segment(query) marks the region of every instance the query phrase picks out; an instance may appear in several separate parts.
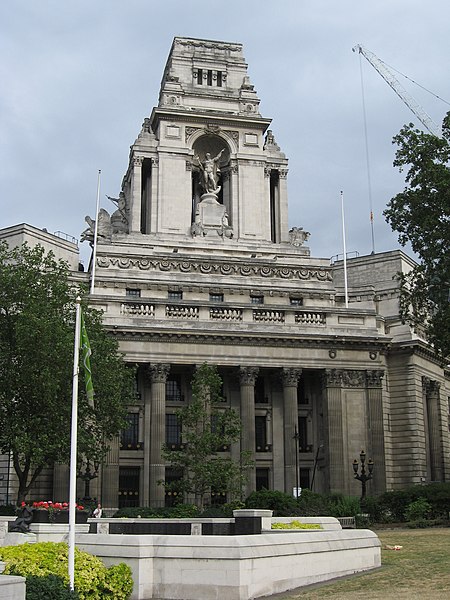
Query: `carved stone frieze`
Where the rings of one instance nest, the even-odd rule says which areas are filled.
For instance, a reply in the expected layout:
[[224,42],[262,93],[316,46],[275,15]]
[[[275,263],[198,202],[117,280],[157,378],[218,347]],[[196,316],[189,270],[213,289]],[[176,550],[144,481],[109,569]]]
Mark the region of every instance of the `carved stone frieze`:
[[258,367],[240,367],[239,372],[239,380],[241,385],[255,385],[257,377],[258,377],[259,369]]
[[153,363],[148,365],[146,373],[151,383],[165,383],[167,379],[168,375],[170,371],[170,364],[162,363]]
[[229,43],[195,39],[179,38],[175,38],[175,46],[182,46],[203,47],[208,49],[225,50],[231,52],[242,52],[242,46],[240,45]]
[[367,370],[366,373],[366,377],[367,387],[373,388],[378,387],[376,388],[381,388],[382,384],[382,379],[384,376],[384,371],[382,370]]
[[185,141],[187,142],[190,137],[195,133],[198,131],[202,130],[201,129],[197,127],[186,127],[185,130]]
[[283,368],[281,373],[281,377],[283,386],[288,387],[297,387],[298,382],[301,376],[302,370],[293,368]]
[[365,374],[363,371],[353,370],[342,370],[342,378],[343,386],[347,388],[356,388],[363,387],[365,383]]
[[209,273],[241,276],[245,277],[254,276],[268,278],[297,279],[303,280],[332,281],[331,269],[325,268],[305,268],[247,264],[235,264],[194,260],[190,260],[147,258],[114,257],[102,256],[97,258],[97,266],[104,268],[137,269],[145,271],[181,272],[186,273]]

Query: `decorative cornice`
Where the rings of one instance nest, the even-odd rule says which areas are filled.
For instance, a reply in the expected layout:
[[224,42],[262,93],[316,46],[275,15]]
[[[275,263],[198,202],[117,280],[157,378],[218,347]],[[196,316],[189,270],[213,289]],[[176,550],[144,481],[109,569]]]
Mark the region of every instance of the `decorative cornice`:
[[181,38],[175,38],[174,43],[176,47],[176,45],[183,46],[190,46],[198,48],[203,48],[219,50],[223,50],[231,52],[242,52],[242,45],[238,44],[229,43],[213,41],[197,39]]
[[97,266],[101,268],[138,269],[144,271],[155,271],[209,274],[220,275],[234,275],[246,277],[253,276],[258,276],[266,278],[297,279],[303,280],[332,281],[332,272],[330,268],[323,268],[289,267],[254,264],[235,264],[219,262],[192,260],[116,257],[101,256],[97,258]]
[[[153,329],[131,330],[114,329],[109,330],[111,334],[123,341],[142,341],[156,343],[179,343],[195,345],[218,344],[225,346],[241,346],[280,347],[280,340],[282,336],[283,347],[292,348],[302,348],[327,351],[331,347],[336,348],[336,340],[331,337],[326,339],[316,337],[292,336],[288,334],[270,336],[258,334],[252,335],[243,335],[223,332],[219,333],[200,332],[162,331],[157,331]],[[348,340],[342,339],[339,343],[339,348],[363,351],[367,351],[370,346],[375,346],[379,352],[386,344],[378,341],[371,343],[366,340],[358,340],[353,338]]]

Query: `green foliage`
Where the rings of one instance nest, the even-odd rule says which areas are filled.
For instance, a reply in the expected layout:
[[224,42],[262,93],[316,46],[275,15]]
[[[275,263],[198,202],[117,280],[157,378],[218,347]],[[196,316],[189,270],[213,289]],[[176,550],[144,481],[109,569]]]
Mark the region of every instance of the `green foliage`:
[[[98,558],[75,548],[75,571],[74,584],[80,600],[103,600],[111,597],[117,600],[126,600],[130,596],[133,585],[130,568],[123,563],[107,569]],[[54,575],[62,579],[67,586],[69,582],[68,575],[68,546],[63,543],[44,542],[35,544],[27,544],[0,548],[0,559],[6,563],[4,574],[41,577]]]
[[[71,399],[76,296],[83,293],[71,284],[68,264],[62,261],[56,261],[52,252],[46,253],[41,245],[31,248],[26,244],[10,250],[3,241],[0,245],[0,451],[12,453],[13,463],[19,482],[18,504],[24,499],[43,468],[68,459],[70,446]],[[83,300],[83,311],[92,350],[91,364],[95,391],[95,410],[89,408],[83,384],[79,386],[79,432],[78,447],[80,455],[88,455],[91,460],[100,462],[108,443],[123,425],[131,388],[132,369],[127,369],[118,351],[117,341],[103,329],[100,312],[88,308]]]
[[252,492],[245,501],[245,507],[255,509],[267,509],[273,511],[273,516],[294,516],[302,514],[298,503],[295,498],[286,493],[280,491],[263,489],[261,490]]
[[16,514],[16,506],[10,504],[8,505],[4,505],[0,506],[0,516],[15,516]]
[[424,327],[431,341],[444,357],[450,355],[450,255],[448,251],[450,236],[450,113],[447,113],[442,126],[442,138],[438,138],[414,128],[413,124],[405,125],[392,141],[398,146],[394,163],[401,170],[408,168],[405,190],[392,198],[384,212],[386,219],[393,229],[399,233],[399,241],[403,246],[409,241],[412,248],[420,257],[422,263],[407,274],[400,274],[399,278],[401,286],[400,313],[404,320],[415,326]]
[[52,574],[44,576],[37,576],[31,575],[26,578],[26,600],[55,600],[79,600],[79,596],[76,590],[72,591],[62,578]]
[[422,501],[416,506],[426,506],[421,502],[426,502],[429,507],[426,512],[427,518],[447,521],[450,503],[450,483],[433,483],[426,485],[418,485],[402,490],[387,492],[377,497],[367,497],[363,503],[362,510],[368,513],[372,522],[384,523],[399,522],[404,522],[408,520],[408,508],[418,500]]
[[183,438],[183,449],[173,450],[165,446],[163,450],[163,457],[173,468],[183,473],[183,478],[178,481],[163,483],[168,490],[194,496],[196,505],[202,509],[211,490],[227,493],[231,499],[240,499],[247,472],[253,464],[247,452],[241,452],[239,460],[235,461],[229,456],[219,455],[220,449],[240,440],[241,422],[236,412],[227,408],[218,410],[217,405],[221,399],[221,380],[216,368],[205,363],[196,372],[192,381],[192,401],[176,414],[181,425]]
[[361,513],[361,508],[360,499],[352,496],[335,495],[330,497],[329,503],[331,516],[338,517],[354,517]]
[[321,524],[303,523],[297,520],[294,520],[288,523],[274,523],[271,525],[271,529],[278,529],[283,530],[290,529],[294,529],[313,530],[322,529]]
[[199,517],[201,513],[197,506],[190,504],[181,504],[171,507],[162,507],[158,508],[144,507],[134,507],[122,508],[115,512],[112,518],[190,518]]
[[299,512],[297,514],[304,516],[333,516],[330,510],[330,505],[328,496],[313,492],[307,489],[303,489],[301,496],[298,500],[298,508]]
[[420,498],[410,503],[406,508],[405,513],[405,517],[407,521],[415,521],[422,520],[426,519],[429,515],[431,510],[431,504],[424,498]]

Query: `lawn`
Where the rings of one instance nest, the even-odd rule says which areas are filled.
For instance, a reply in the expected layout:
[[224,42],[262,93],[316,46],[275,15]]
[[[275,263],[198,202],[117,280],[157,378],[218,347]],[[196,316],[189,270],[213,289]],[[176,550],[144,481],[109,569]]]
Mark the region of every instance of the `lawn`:
[[[330,584],[323,584],[317,587],[302,591],[298,590],[287,595],[276,596],[281,600],[318,600],[322,599],[363,600],[393,599],[398,600],[450,600],[450,528],[432,529],[404,529],[376,531],[382,544],[382,567],[378,570],[344,579]],[[388,550],[386,546],[402,545],[402,550]]]

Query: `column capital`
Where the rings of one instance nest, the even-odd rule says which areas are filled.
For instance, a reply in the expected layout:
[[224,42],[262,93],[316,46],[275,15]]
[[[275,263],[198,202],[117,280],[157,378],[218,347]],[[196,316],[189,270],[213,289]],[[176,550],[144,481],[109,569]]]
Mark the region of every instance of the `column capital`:
[[324,387],[342,387],[342,371],[335,369],[326,369],[323,374],[322,381]]
[[357,388],[364,387],[365,383],[365,375],[364,371],[354,370],[342,370],[342,378],[343,386],[347,388]]
[[151,383],[165,383],[168,375],[170,371],[170,364],[162,363],[153,363],[148,365],[146,373]]
[[438,395],[440,390],[440,383],[427,377],[423,376],[422,379],[422,385],[427,395]]
[[382,380],[384,376],[384,370],[366,370],[366,381],[367,387],[372,388],[380,388],[382,385]]
[[259,371],[259,367],[239,367],[239,380],[241,385],[253,385],[254,387]]
[[141,167],[143,162],[144,158],[143,156],[134,156],[133,159],[133,163],[134,167]]
[[302,369],[290,368],[282,368],[281,377],[284,388],[289,386],[293,387],[297,387],[297,385],[302,373]]

